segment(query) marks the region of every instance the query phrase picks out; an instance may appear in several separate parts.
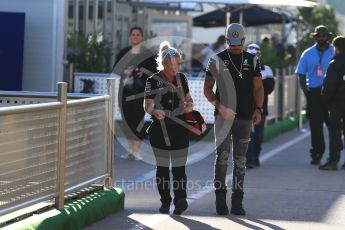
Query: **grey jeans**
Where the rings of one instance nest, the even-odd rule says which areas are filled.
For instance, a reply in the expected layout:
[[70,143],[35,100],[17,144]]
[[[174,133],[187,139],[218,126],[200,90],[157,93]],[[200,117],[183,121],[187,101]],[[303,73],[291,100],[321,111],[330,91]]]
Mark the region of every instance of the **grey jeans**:
[[227,173],[228,159],[230,154],[233,153],[233,167],[232,190],[234,192],[243,192],[244,178],[245,174],[245,170],[246,154],[249,142],[250,142],[250,136],[252,125],[252,120],[242,120],[235,118],[234,120],[228,121],[224,120],[220,115],[216,116],[214,130],[215,134],[216,152],[214,184],[216,190],[224,189],[225,191],[227,188],[225,178]]

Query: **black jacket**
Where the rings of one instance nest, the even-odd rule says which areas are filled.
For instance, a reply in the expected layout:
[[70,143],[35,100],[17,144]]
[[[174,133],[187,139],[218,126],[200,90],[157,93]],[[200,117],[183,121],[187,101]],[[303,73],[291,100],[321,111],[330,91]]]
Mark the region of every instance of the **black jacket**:
[[324,80],[322,91],[322,97],[324,102],[329,106],[334,103],[343,103],[345,99],[345,54],[338,54],[330,61],[326,74],[326,76]]
[[[157,64],[155,60],[156,56],[152,51],[143,46],[140,54],[134,56],[129,53],[132,47],[131,46],[126,48],[122,49],[116,57],[116,60],[113,66],[113,72],[121,76],[120,81],[118,92],[118,99],[120,104],[125,100],[127,96],[139,94],[144,92],[146,81],[148,77],[157,72]],[[134,71],[138,71],[136,70],[143,68],[143,76],[137,79],[139,87],[132,92],[127,92],[129,91],[124,90],[124,81],[127,77],[122,76],[123,71],[129,66],[136,67]],[[143,97],[141,97],[137,100],[142,100],[143,102]],[[133,71],[133,75],[137,74]]]

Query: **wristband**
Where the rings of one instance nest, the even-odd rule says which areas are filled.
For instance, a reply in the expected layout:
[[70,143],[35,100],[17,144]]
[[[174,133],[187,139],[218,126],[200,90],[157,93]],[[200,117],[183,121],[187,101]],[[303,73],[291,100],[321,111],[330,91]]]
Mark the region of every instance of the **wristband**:
[[261,107],[256,107],[256,110],[259,110],[261,114],[262,112],[263,114],[263,108]]

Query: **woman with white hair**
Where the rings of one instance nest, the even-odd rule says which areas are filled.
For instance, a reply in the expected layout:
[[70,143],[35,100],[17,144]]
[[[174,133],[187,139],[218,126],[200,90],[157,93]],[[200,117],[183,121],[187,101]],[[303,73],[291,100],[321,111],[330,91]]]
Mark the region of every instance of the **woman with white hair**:
[[145,112],[151,115],[152,122],[148,130],[149,140],[153,150],[157,164],[156,179],[157,186],[161,199],[161,206],[158,212],[168,214],[172,200],[170,192],[170,185],[169,168],[171,162],[171,169],[173,177],[173,181],[172,185],[174,194],[174,203],[175,207],[174,214],[179,215],[188,208],[186,189],[187,181],[185,170],[189,144],[189,138],[187,129],[183,126],[184,122],[184,113],[192,112],[192,99],[189,90],[187,79],[185,75],[179,72],[182,57],[180,52],[174,48],[167,42],[162,42],[156,59],[159,71],[147,79],[145,91]]

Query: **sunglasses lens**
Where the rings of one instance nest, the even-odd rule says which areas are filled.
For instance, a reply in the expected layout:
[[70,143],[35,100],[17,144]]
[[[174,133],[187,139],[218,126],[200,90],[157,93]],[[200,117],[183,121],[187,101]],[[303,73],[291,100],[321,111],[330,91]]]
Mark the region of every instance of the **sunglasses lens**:
[[168,53],[170,56],[175,56],[176,55],[176,51],[174,50],[169,50]]
[[251,47],[247,47],[251,50],[253,50],[253,49],[257,51],[260,51],[260,49],[256,47],[252,47],[254,46]]
[[163,58],[164,60],[168,55],[171,56],[176,56],[177,55],[177,51],[172,49],[168,49],[165,54]]

